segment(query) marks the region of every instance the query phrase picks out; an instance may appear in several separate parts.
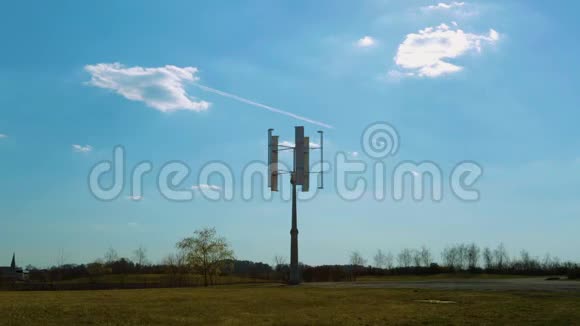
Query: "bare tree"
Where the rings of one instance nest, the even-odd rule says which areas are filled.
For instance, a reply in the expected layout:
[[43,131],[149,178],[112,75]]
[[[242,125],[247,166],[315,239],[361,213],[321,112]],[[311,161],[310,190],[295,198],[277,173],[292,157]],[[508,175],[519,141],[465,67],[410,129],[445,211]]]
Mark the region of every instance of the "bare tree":
[[119,259],[117,251],[114,248],[110,247],[106,252],[104,258],[106,263],[109,264],[118,260]]
[[290,276],[290,269],[289,267],[287,258],[283,256],[277,255],[274,258],[274,269],[278,274],[282,281],[288,281]]
[[457,265],[459,269],[464,270],[467,268],[468,264],[468,246],[464,244],[458,244],[457,246],[456,244],[457,251],[457,255],[458,261]]
[[387,264],[387,257],[380,248],[379,250],[378,248],[377,252],[374,257],[374,263],[375,267],[380,268],[385,268]]
[[64,250],[65,249],[60,248],[58,251],[56,261],[56,266],[60,268],[66,264],[66,260],[67,260]]
[[552,270],[556,269],[560,267],[560,259],[557,257],[552,257],[548,252],[544,257],[544,258],[541,265],[542,265],[542,268],[546,270]]
[[385,264],[387,269],[393,269],[394,267],[394,258],[393,254],[389,251],[386,256],[386,264]]
[[410,267],[412,263],[413,257],[411,249],[405,248],[398,254],[397,259],[399,267]]
[[542,268],[546,269],[547,270],[552,270],[556,269],[560,267],[560,259],[557,257],[553,257],[548,253],[547,253],[544,258],[542,264]]
[[276,269],[280,266],[286,266],[288,263],[286,257],[280,256],[281,255],[276,255],[274,258],[274,268]]
[[530,255],[528,251],[524,250],[523,249],[520,253],[521,267],[526,271],[532,271],[532,270],[541,268],[542,264],[540,263],[538,258],[535,258]]
[[500,270],[504,269],[509,263],[509,256],[505,247],[503,243],[500,243],[496,249],[494,251],[494,260],[496,264],[496,267]]
[[366,264],[366,260],[358,251],[354,251],[351,253],[350,260],[350,264],[353,266],[363,266]]
[[423,265],[421,266],[429,267],[432,262],[432,256],[430,251],[424,244],[419,251],[420,259],[420,263]]
[[357,251],[353,251],[350,256],[350,264],[352,277],[353,281],[356,281],[357,271],[357,269],[365,265],[366,263],[366,259],[364,259],[362,255]]
[[218,236],[215,228],[205,228],[200,230],[196,230],[193,237],[186,238],[177,243],[177,247],[183,252],[189,265],[203,275],[204,279],[204,285],[208,286],[213,277],[218,274],[226,264],[234,259],[234,253],[227,242],[225,238]]
[[138,248],[134,250],[133,254],[135,263],[140,267],[144,266],[148,264],[147,257],[147,251],[145,247],[141,246],[138,247]]
[[412,252],[412,257],[413,265],[416,267],[420,267],[421,265],[421,258],[420,251],[418,250],[413,249],[411,252]]
[[480,248],[474,243],[473,243],[467,246],[467,257],[468,265],[469,269],[473,270],[473,269],[477,268],[479,262],[480,256]]
[[458,248],[454,246],[448,246],[443,250],[442,255],[442,260],[444,265],[450,268],[455,269],[459,267],[460,262]]
[[166,273],[169,274],[170,280],[173,285],[183,285],[183,274],[185,273],[186,265],[185,255],[181,251],[176,254],[170,254],[163,259],[162,263],[167,268]]
[[487,247],[485,247],[483,251],[483,259],[485,267],[487,270],[491,270],[494,266],[494,256],[491,250]]

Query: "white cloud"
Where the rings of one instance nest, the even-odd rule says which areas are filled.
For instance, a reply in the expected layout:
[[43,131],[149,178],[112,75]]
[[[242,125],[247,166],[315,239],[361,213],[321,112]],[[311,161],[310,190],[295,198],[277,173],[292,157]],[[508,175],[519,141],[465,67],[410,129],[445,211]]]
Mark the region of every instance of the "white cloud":
[[198,100],[188,95],[183,85],[188,82],[194,82],[199,79],[196,75],[198,69],[194,67],[179,67],[171,65],[150,68],[137,66],[133,67],[126,67],[118,63],[101,63],[94,65],[86,65],[84,69],[92,75],[88,85],[112,90],[130,100],[143,102],[148,106],[164,112],[179,110],[204,111],[210,107],[210,102]]
[[389,73],[389,75],[400,77],[409,76],[432,77],[436,77],[461,71],[463,67],[449,62],[446,60],[460,57],[471,51],[481,52],[483,43],[487,43],[491,44],[497,42],[500,36],[498,32],[491,29],[487,35],[467,33],[458,28],[452,28],[445,24],[442,24],[436,27],[429,27],[421,30],[417,33],[408,34],[403,42],[399,45],[397,53],[394,59],[396,65],[403,70],[399,71],[395,70]]
[[3,139],[9,137],[5,134],[0,134],[0,139]]
[[134,201],[139,201],[143,200],[143,196],[136,195],[134,196],[128,196],[127,199]]
[[439,3],[435,5],[430,5],[422,8],[425,10],[445,10],[459,7],[463,7],[465,4],[465,2],[452,2],[448,3]]
[[357,41],[356,45],[361,48],[370,47],[376,44],[376,40],[373,37],[369,36],[365,36],[363,37]]
[[82,146],[83,145],[73,144],[72,147],[75,152],[83,153],[87,153],[93,150],[92,146],[88,145]]
[[[295,143],[290,141],[285,141],[287,140],[280,142],[279,145],[289,147],[295,147]],[[311,141],[310,144],[310,148],[320,148],[320,144],[316,143]]]
[[479,15],[482,8],[481,6],[476,4],[463,2],[451,2],[447,3],[439,3],[435,5],[432,5],[421,7],[421,10],[425,13],[429,14],[446,15],[450,15],[462,19],[468,19],[475,16]]
[[213,190],[217,191],[221,190],[221,187],[214,185],[205,184],[201,184],[199,185],[195,185],[190,188],[193,190]]
[[391,70],[388,72],[387,79],[387,80],[392,81],[399,81],[404,78],[407,77],[411,77],[415,75],[414,73],[410,72],[404,72],[397,70]]
[[164,112],[179,110],[204,111],[210,107],[210,103],[191,96],[185,91],[185,85],[189,83],[204,91],[212,93],[273,112],[327,128],[332,129],[331,125],[302,116],[274,107],[197,83],[199,79],[196,74],[199,70],[195,67],[179,67],[172,65],[151,68],[138,66],[132,67],[126,67],[118,63],[101,63],[93,65],[85,65],[85,70],[91,74],[91,79],[87,84],[93,86],[112,90],[130,100],[143,102],[148,106]]
[[359,157],[360,153],[356,151],[351,151],[353,152],[347,152],[348,155],[354,158],[355,158]]

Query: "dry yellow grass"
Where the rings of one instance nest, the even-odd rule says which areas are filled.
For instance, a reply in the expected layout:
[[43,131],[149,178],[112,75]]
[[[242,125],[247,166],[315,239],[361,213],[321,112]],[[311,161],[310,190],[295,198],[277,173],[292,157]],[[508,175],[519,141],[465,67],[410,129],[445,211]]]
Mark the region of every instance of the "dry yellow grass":
[[[580,321],[580,298],[568,295],[540,293],[476,292],[416,290],[408,289],[314,288],[313,287],[257,286],[220,286],[213,288],[164,289],[56,292],[0,292],[0,322],[16,325],[145,325],[236,324],[252,325],[261,324],[340,324],[361,325],[404,324],[530,324],[555,324],[570,325]],[[454,301],[456,304],[436,304],[417,300],[433,300]]]

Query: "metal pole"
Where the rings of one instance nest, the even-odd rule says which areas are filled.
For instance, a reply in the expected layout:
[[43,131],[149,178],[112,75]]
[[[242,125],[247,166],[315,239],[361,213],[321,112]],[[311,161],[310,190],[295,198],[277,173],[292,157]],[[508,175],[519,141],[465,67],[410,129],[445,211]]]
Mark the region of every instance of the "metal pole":
[[321,168],[320,177],[320,184],[318,188],[321,189],[325,188],[324,187],[324,165],[323,154],[324,150],[323,135],[323,131],[318,131],[318,132],[320,136],[320,161],[321,165],[320,170]]
[[292,188],[292,228],[290,232],[291,236],[291,250],[290,273],[290,279],[289,284],[295,285],[299,284],[301,279],[298,268],[298,240],[297,217],[296,190],[295,177],[293,173],[291,178]]

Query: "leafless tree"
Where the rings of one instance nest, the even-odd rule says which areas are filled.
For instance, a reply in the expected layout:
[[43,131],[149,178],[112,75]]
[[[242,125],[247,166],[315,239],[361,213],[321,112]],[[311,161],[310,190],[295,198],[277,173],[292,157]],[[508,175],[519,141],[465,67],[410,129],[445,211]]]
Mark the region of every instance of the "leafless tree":
[[546,270],[553,270],[559,267],[560,263],[560,259],[557,257],[552,257],[548,252],[544,257],[542,263],[542,268]]
[[363,266],[366,264],[366,260],[358,251],[354,251],[351,253],[350,260],[350,264],[353,266]]
[[526,270],[530,268],[532,264],[532,259],[528,251],[527,251],[523,249],[520,252],[520,258],[522,266]]
[[136,265],[140,267],[144,266],[148,264],[147,257],[147,251],[145,247],[141,246],[138,247],[138,248],[134,250],[133,254]]
[[432,262],[432,256],[430,250],[424,245],[423,245],[420,250],[419,253],[420,257],[420,261],[421,265],[425,267],[429,267]]
[[386,256],[386,265],[385,265],[387,269],[393,269],[394,267],[394,258],[393,254],[389,251]]
[[184,256],[182,252],[178,252],[177,254],[170,254],[163,258],[162,263],[164,265],[172,267],[176,267],[181,268],[186,266],[185,256]]
[[357,251],[353,251],[350,256],[350,260],[352,279],[354,281],[356,281],[358,267],[359,268],[366,264],[366,259]]
[[483,251],[483,259],[485,267],[487,270],[491,270],[494,266],[494,256],[491,250],[487,247],[485,247]]
[[60,268],[61,267],[65,265],[67,259],[65,254],[64,249],[60,248],[58,251],[56,261],[56,266]]
[[468,265],[469,269],[473,269],[477,268],[479,262],[480,256],[480,249],[475,243],[471,243],[471,244],[467,246],[467,257]]
[[106,252],[104,258],[106,263],[109,264],[118,260],[119,259],[117,251],[114,248],[110,247]]
[[460,254],[457,247],[453,246],[448,246],[443,250],[442,255],[442,260],[444,265],[450,268],[454,269],[459,268],[460,261],[459,256]]
[[418,250],[413,249],[411,252],[412,253],[412,257],[413,265],[416,267],[420,267],[421,265],[421,258],[420,251]]
[[234,258],[234,253],[227,242],[225,238],[218,236],[215,228],[205,228],[194,231],[194,236],[184,239],[177,243],[177,247],[182,251],[189,265],[203,275],[204,279],[204,285],[207,286],[214,278],[224,268],[226,263],[231,262]]
[[274,267],[276,268],[279,266],[286,266],[288,263],[286,257],[280,256],[281,255],[278,255],[274,256]]
[[503,243],[500,243],[496,249],[494,251],[494,260],[497,268],[501,270],[505,268],[509,263],[509,256],[505,247]]
[[174,285],[179,285],[179,286],[183,285],[184,275],[186,271],[186,264],[185,257],[181,251],[176,254],[169,254],[162,260],[162,264],[167,268],[166,273],[169,274],[171,284]]
[[387,257],[380,248],[379,250],[378,248],[377,252],[374,257],[374,263],[375,267],[380,268],[385,268],[387,264]]
[[468,246],[465,244],[458,244],[457,246],[456,244],[457,252],[458,264],[459,269],[464,270],[467,268],[468,264]]
[[274,269],[278,274],[278,276],[283,280],[281,281],[285,281],[289,280],[290,272],[290,271],[287,258],[283,256],[279,255],[275,255],[274,258]]
[[413,257],[412,252],[410,249],[406,248],[402,249],[400,253],[398,254],[397,259],[399,267],[410,267],[412,263]]
[[536,270],[542,268],[542,265],[537,257],[532,257],[527,250],[522,250],[520,253],[520,258],[521,268],[526,271],[531,271]]

